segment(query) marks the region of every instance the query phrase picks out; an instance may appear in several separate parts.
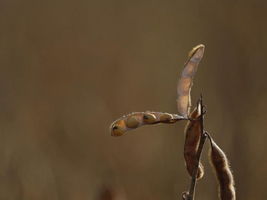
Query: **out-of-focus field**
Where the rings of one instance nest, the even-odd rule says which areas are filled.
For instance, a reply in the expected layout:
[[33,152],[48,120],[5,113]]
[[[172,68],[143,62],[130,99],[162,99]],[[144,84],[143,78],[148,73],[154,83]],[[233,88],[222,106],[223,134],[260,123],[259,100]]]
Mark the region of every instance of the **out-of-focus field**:
[[[0,6],[0,200],[95,200],[104,186],[111,186],[129,200],[146,200],[181,199],[180,194],[188,188],[189,178],[185,169],[183,158],[184,122],[171,125],[159,125],[143,127],[119,138],[111,138],[108,128],[111,122],[122,115],[134,111],[154,110],[176,113],[176,84],[188,51],[194,46],[200,43],[206,44],[206,52],[195,79],[192,95],[194,104],[201,92],[204,97],[204,101],[207,107],[206,128],[213,136],[229,157],[236,181],[237,197],[242,200],[263,199],[267,196],[266,184],[267,152],[266,146],[267,134],[267,98],[266,67],[267,39],[266,35],[267,3],[259,0],[253,1],[177,1],[169,0],[165,1],[79,0],[75,1],[51,0],[42,1],[30,0],[1,0]],[[208,148],[204,148],[203,159],[206,171],[206,177],[198,183],[196,199],[217,199],[216,182],[206,156]]]

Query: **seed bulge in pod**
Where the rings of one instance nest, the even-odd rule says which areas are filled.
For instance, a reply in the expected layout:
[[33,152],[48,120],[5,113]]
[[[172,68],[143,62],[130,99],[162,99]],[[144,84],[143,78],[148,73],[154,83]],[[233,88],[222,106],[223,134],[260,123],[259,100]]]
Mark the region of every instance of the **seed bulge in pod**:
[[112,129],[112,136],[119,136],[123,135],[125,131],[121,128],[118,126],[114,126]]
[[112,123],[110,128],[111,134],[111,136],[120,136],[124,134],[127,130],[127,128],[125,124],[125,121],[123,120],[118,120],[114,122],[113,121],[113,125]]
[[151,113],[144,113],[143,119],[145,123],[152,124],[158,121],[157,120],[157,119],[155,115]]
[[125,123],[124,120],[120,120],[116,122],[111,126],[111,135],[114,136],[119,136],[123,135],[126,131]]
[[134,116],[129,116],[126,120],[126,126],[129,128],[137,128],[139,126],[139,122],[137,118]]
[[168,113],[165,113],[160,116],[160,121],[163,122],[168,122],[172,120],[173,119],[172,115]]

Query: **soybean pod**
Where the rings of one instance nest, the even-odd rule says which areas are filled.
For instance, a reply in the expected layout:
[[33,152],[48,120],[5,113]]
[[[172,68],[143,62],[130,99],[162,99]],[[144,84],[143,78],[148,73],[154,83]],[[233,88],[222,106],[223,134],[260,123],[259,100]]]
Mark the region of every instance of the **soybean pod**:
[[211,137],[207,134],[209,138],[211,146],[209,155],[210,159],[210,162],[213,167],[218,181],[219,187],[219,196],[221,200],[236,200],[236,194],[234,184],[234,180],[231,169],[230,168],[229,162],[225,154],[221,148],[217,145]]
[[173,114],[161,112],[145,111],[147,112],[134,112],[124,116],[118,119],[112,123],[110,127],[111,135],[114,136],[120,136],[127,132],[128,131],[135,129],[144,125],[148,125],[160,123],[174,123],[178,121],[188,119],[184,117],[177,114]]
[[[197,161],[197,155],[198,147],[200,142],[201,134],[201,123],[199,119],[200,119],[201,113],[201,105],[199,100],[197,104],[197,105],[190,115],[190,121],[188,121],[186,126],[185,129],[185,137],[184,152],[185,164],[188,172],[191,177],[193,176],[194,168],[195,168],[195,164]],[[201,162],[199,162],[198,170],[197,175],[197,179],[201,179],[203,177],[204,173],[204,168]]]
[[196,72],[199,64],[204,54],[204,52],[205,46],[201,44],[195,47],[189,52],[188,59],[185,64],[180,78],[177,85],[177,95],[178,93],[177,101],[177,105],[178,113],[183,116],[187,117],[190,111],[191,105],[191,97],[190,92],[193,85],[193,79]]

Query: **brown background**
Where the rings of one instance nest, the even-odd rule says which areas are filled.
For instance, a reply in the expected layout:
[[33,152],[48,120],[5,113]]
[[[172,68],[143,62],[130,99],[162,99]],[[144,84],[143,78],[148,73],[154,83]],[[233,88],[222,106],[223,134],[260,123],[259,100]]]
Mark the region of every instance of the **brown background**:
[[[266,67],[267,41],[266,33],[267,1],[216,1],[212,0],[194,1],[103,0],[98,1],[82,0],[71,1],[55,0],[40,1],[36,0],[0,0],[0,175],[0,199],[7,200],[19,199],[30,200],[42,199],[57,200],[95,199],[103,186],[111,186],[128,200],[148,200],[181,199],[180,194],[188,187],[189,178],[185,170],[182,153],[183,145],[183,129],[185,122],[169,125],[157,125],[138,129],[121,138],[111,138],[108,128],[111,122],[125,113],[148,110],[176,112],[176,84],[189,50],[195,45],[201,43],[206,45],[205,56],[199,68],[192,93],[194,103],[202,91],[207,106],[206,127],[230,158],[236,181],[238,200],[263,199],[267,196],[266,179],[267,160],[266,139],[267,100]],[[217,199],[216,182],[206,157],[207,147],[203,159],[206,170],[206,177],[198,183],[196,199]]]

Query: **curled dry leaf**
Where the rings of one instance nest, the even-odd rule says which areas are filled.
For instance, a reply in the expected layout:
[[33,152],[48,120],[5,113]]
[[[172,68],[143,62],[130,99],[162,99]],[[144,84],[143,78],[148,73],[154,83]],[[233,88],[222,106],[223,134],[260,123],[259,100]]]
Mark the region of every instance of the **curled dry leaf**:
[[178,98],[177,99],[177,105],[178,113],[183,116],[187,117],[190,111],[191,103],[191,96],[190,94],[191,88],[193,84],[193,79],[198,67],[198,65],[203,57],[204,51],[205,46],[201,44],[192,49],[189,53],[188,59],[186,63],[185,64],[184,69],[178,82],[177,89]]
[[[201,123],[199,119],[200,119],[201,113],[201,106],[200,101],[199,101],[196,108],[191,112],[190,117],[191,120],[187,122],[187,124],[185,128],[185,134],[184,155],[187,171],[192,178],[195,167],[195,163],[197,162],[197,153],[200,140],[201,136]],[[204,173],[204,169],[203,165],[199,162],[197,177],[197,179],[199,179],[203,177]]]
[[111,135],[114,136],[120,136],[124,134],[124,133],[128,131],[139,127],[145,125],[161,123],[174,123],[180,120],[182,120],[187,119],[181,116],[180,115],[167,113],[159,112],[145,111],[147,112],[134,112],[125,116],[122,117],[113,122],[110,127]]
[[219,185],[219,196],[221,200],[236,200],[236,196],[234,184],[234,179],[231,171],[230,168],[228,160],[225,154],[220,148],[213,140],[209,135],[209,139],[211,144],[211,149],[209,155],[211,164],[213,167],[215,171]]

